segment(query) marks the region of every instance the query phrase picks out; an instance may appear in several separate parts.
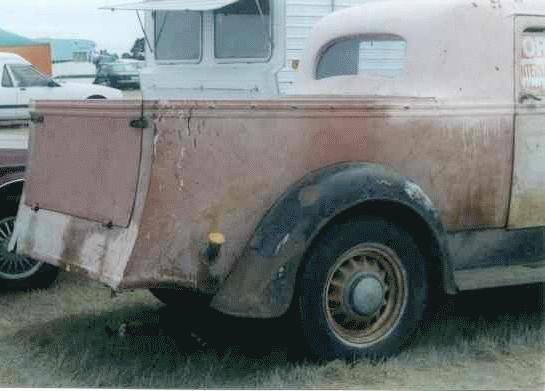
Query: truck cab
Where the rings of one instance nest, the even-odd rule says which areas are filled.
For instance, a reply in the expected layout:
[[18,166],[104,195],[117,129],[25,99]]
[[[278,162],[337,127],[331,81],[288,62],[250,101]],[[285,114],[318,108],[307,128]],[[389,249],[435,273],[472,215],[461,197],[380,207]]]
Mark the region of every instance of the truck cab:
[[134,10],[145,13],[143,17],[139,17],[145,34],[147,67],[141,71],[141,85],[145,99],[254,99],[275,97],[292,93],[295,79],[307,40],[314,25],[323,17],[336,11],[365,3],[371,0],[321,0],[306,2],[291,0],[219,0],[202,2],[183,0],[162,1],[157,0],[109,7],[116,10]]

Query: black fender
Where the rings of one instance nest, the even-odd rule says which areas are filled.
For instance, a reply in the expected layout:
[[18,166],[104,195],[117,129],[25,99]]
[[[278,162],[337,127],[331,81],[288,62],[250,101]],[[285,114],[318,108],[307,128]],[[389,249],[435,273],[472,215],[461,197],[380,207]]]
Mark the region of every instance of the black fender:
[[289,188],[262,219],[236,265],[212,300],[212,307],[222,312],[237,316],[264,318],[280,317],[289,309],[294,294],[298,270],[307,250],[321,230],[336,217],[349,210],[371,202],[393,203],[406,208],[424,222],[435,244],[432,257],[439,259],[441,263],[443,289],[450,294],[457,293],[449,258],[445,231],[439,216],[430,199],[415,183],[384,166],[366,163],[344,163],[326,167],[311,173]]

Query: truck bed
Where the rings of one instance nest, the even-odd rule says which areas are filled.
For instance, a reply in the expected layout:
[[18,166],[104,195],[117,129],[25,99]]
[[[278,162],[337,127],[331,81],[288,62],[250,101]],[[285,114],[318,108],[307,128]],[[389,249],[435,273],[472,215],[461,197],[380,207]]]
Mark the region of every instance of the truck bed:
[[[452,231],[488,227],[502,227],[506,224],[512,167],[513,107],[508,105],[444,104],[433,99],[357,97],[345,98],[308,97],[254,101],[36,102],[36,110],[44,120],[35,124],[31,133],[31,158],[23,204],[19,214],[15,236],[18,251],[46,262],[82,271],[114,288],[187,287],[210,293],[215,293],[232,270],[246,247],[260,245],[249,241],[258,223],[283,193],[302,178],[318,169],[343,162],[367,162],[390,167],[418,184],[431,199],[447,229]],[[218,259],[211,263],[202,258],[210,232],[224,232],[227,240]],[[313,202],[310,191],[299,201]]]

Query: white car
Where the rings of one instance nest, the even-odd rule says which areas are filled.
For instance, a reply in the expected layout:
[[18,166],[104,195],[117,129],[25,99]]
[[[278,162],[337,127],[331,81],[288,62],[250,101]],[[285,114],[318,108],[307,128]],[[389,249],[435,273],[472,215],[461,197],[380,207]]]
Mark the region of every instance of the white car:
[[0,120],[24,120],[29,119],[29,104],[31,100],[75,100],[98,99],[122,99],[124,95],[118,90],[102,86],[73,83],[58,83],[48,76],[43,74],[30,63],[18,55],[9,53],[0,53],[0,74],[1,78],[0,89]]

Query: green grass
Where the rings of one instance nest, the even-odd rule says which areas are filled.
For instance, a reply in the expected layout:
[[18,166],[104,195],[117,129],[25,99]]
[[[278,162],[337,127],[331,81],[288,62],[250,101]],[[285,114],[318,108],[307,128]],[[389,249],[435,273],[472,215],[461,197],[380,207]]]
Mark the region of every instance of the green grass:
[[[147,291],[129,292],[112,299],[108,289],[77,277],[62,275],[58,284],[48,291],[25,293],[2,293],[0,300],[0,386],[69,387],[194,388],[206,387],[223,388],[334,388],[527,389],[545,389],[545,333],[544,290],[542,286],[483,291],[463,295],[441,306],[441,310],[426,323],[411,345],[398,356],[381,363],[362,362],[349,364],[339,361],[323,364],[297,358],[289,338],[294,335],[287,320],[263,321],[238,320],[210,313],[198,315],[191,308],[169,313]],[[107,335],[106,328],[117,329],[123,322],[130,322],[140,335],[123,338]],[[195,342],[190,333],[199,334],[208,344],[204,346]]]

